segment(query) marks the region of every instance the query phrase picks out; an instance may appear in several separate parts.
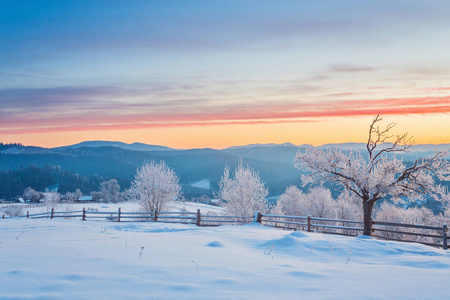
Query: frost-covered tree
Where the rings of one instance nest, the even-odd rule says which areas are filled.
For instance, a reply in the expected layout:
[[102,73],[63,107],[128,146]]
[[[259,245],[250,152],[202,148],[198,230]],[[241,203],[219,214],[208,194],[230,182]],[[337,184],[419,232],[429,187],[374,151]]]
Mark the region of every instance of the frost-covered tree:
[[72,193],[73,192],[67,192],[63,197],[63,206],[62,204],[63,211],[64,211],[68,212],[73,210],[73,206],[76,201],[82,196],[82,193],[80,189],[76,189],[76,191]]
[[58,192],[52,191],[45,191],[44,194],[43,203],[46,210],[46,211],[50,211],[53,209],[57,207],[60,201],[60,195]]
[[120,185],[119,185],[117,180],[116,179],[112,179],[110,180],[101,182],[100,185],[100,191],[102,194],[102,198],[100,199],[106,202],[111,202],[116,203],[120,201]]
[[103,194],[101,192],[97,191],[92,191],[91,193],[90,191],[90,196],[92,196],[92,200],[97,202],[101,201],[101,200],[103,196]]
[[125,193],[128,199],[138,201],[144,211],[163,211],[169,208],[170,203],[178,197],[180,196],[181,188],[179,184],[179,180],[175,172],[162,161],[158,163],[151,161],[150,163],[146,163],[138,169],[135,178],[130,187]]
[[310,190],[308,194],[309,214],[312,216],[320,218],[327,218],[334,217],[334,211],[333,206],[337,203],[333,199],[330,190],[323,187],[315,187]]
[[33,189],[34,188],[28,187],[23,193],[23,197],[25,200],[29,200],[32,202],[37,202],[40,200],[41,196],[41,194]]
[[65,203],[70,203],[72,204],[76,202],[82,196],[82,192],[79,190],[81,189],[77,189],[76,191],[72,193],[73,192],[67,192],[64,196],[63,198]]
[[219,183],[220,192],[217,196],[229,214],[241,216],[252,216],[254,211],[258,211],[265,212],[267,209],[267,203],[266,198],[268,194],[268,190],[259,176],[260,175],[248,166],[244,167],[240,162],[234,173],[234,177],[230,177],[229,168],[228,166],[225,167],[223,175]]
[[367,153],[367,159],[358,151],[344,151],[333,148],[329,149],[323,149],[312,147],[307,147],[304,153],[299,152],[296,156],[297,167],[310,172],[310,173],[302,177],[303,183],[332,181],[348,189],[360,198],[363,210],[364,234],[370,236],[372,232],[372,211],[375,203],[390,194],[395,200],[399,200],[403,197],[418,198],[424,194],[434,194],[443,192],[441,186],[435,183],[435,179],[450,180],[450,162],[444,158],[449,154],[443,151],[438,151],[432,157],[418,159],[410,165],[405,164],[395,156],[389,157],[385,154],[405,152],[412,146],[413,142],[406,133],[393,138],[390,132],[396,123],[388,124],[384,129],[380,128],[378,123],[383,120],[378,115],[370,125],[368,141],[366,145]]

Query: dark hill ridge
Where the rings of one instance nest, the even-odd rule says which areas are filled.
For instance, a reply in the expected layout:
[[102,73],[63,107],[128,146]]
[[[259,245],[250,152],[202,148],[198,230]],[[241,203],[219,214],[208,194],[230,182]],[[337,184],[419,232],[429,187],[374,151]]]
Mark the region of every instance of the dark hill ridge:
[[[137,168],[146,161],[155,160],[164,160],[178,174],[186,196],[199,196],[204,193],[212,196],[212,191],[217,190],[217,184],[223,173],[224,168],[227,164],[232,170],[237,166],[239,158],[256,170],[267,185],[271,196],[282,194],[288,185],[300,185],[300,171],[295,168],[294,157],[298,151],[304,151],[307,145],[298,146],[288,143],[279,145],[275,144],[262,144],[234,147],[219,150],[206,148],[200,149],[179,150],[161,146],[134,143],[130,144],[118,142],[92,141],[74,145],[49,149],[36,147],[18,146],[6,148],[0,152],[0,170],[12,170],[33,165],[42,167],[46,164],[54,165],[87,177],[97,175],[106,178],[117,178],[125,189],[134,178]],[[411,153],[402,155],[404,161],[411,161],[421,156],[428,156],[433,150],[443,148],[450,145],[422,145],[416,146]],[[331,147],[340,148],[344,150],[355,150],[364,152],[365,144],[352,144],[332,144],[320,146],[324,148]],[[191,187],[191,184],[204,180],[210,183],[211,190]]]
[[111,147],[115,147],[128,150],[139,151],[162,151],[175,150],[175,149],[163,146],[156,145],[152,145],[141,143],[135,143],[129,144],[121,142],[115,141],[87,141],[76,144],[67,146],[53,148],[59,150],[67,148],[86,148]]

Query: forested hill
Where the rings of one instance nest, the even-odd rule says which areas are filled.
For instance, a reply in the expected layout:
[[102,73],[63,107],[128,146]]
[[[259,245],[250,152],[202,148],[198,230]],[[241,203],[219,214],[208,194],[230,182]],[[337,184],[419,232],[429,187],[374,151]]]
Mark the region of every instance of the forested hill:
[[79,188],[83,194],[88,195],[92,191],[98,190],[100,183],[105,179],[100,176],[82,176],[73,172],[63,169],[58,166],[51,166],[47,164],[42,167],[33,165],[26,167],[20,167],[15,170],[0,170],[0,199],[5,199],[10,200],[15,197],[22,194],[27,187],[31,187],[38,191],[43,191],[48,188],[53,188],[57,187],[60,193],[73,192]]
[[[164,160],[178,175],[186,196],[198,196],[205,194],[212,196],[212,190],[217,190],[217,183],[220,179],[227,164],[233,170],[237,165],[240,156],[244,163],[249,165],[259,172],[262,178],[269,187],[271,195],[277,195],[282,193],[288,185],[300,183],[300,173],[294,166],[293,159],[297,150],[296,146],[292,147],[287,154],[288,158],[280,156],[279,160],[265,160],[262,154],[253,158],[245,153],[210,149],[198,149],[171,151],[135,151],[109,146],[106,147],[92,147],[48,149],[37,152],[36,149],[25,147],[7,150],[0,153],[0,170],[16,170],[21,167],[26,168],[32,165],[42,167],[46,165],[59,166],[63,169],[71,171],[85,177],[97,175],[107,179],[113,178],[117,179],[123,188],[127,188],[133,179],[137,168],[146,161],[155,160]],[[195,186],[195,183],[201,181],[209,182],[210,189]]]
[[[212,196],[212,191],[217,190],[217,184],[223,173],[224,168],[227,164],[232,170],[237,166],[240,157],[245,165],[249,165],[255,169],[269,188],[270,195],[281,195],[288,185],[300,185],[300,171],[296,169],[294,160],[295,154],[310,146],[297,146],[288,143],[279,145],[273,144],[261,144],[227,148],[222,150],[202,149],[178,150],[160,146],[140,144],[127,144],[116,142],[86,142],[72,146],[49,149],[45,148],[24,146],[19,144],[0,144],[0,171],[17,170],[21,167],[26,170],[30,166],[42,167],[47,166],[58,166],[62,169],[87,178],[94,176],[105,179],[117,178],[122,188],[127,188],[133,179],[137,168],[146,161],[155,160],[163,160],[178,173],[184,192],[187,197],[205,194]],[[450,145],[421,145],[414,151],[403,156],[403,161],[412,161],[418,157],[430,155],[434,149],[441,149]],[[339,144],[335,145],[326,145],[321,147],[337,147],[346,150],[352,149],[364,152],[364,144]]]

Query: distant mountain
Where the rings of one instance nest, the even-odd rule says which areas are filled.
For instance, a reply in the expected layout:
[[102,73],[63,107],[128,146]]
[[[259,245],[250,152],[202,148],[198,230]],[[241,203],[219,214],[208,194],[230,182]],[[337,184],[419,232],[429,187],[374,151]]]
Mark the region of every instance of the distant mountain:
[[258,147],[259,148],[278,147],[299,147],[291,143],[276,144],[274,143],[261,144],[257,143],[259,144],[252,144],[240,146],[234,146],[223,149],[224,150],[230,150],[245,149]]
[[303,146],[297,146],[291,143],[286,143],[282,144],[255,144],[244,146],[240,146],[232,147],[221,150],[221,151],[232,155],[237,157],[257,159],[263,161],[288,164],[294,165],[293,160],[296,154]]
[[[413,145],[410,149],[410,152],[428,152],[445,151],[450,149],[450,144],[421,144],[417,145]],[[340,144],[327,144],[317,147],[320,148],[336,148],[346,150],[366,150],[366,144],[364,143],[342,143]],[[386,147],[388,147],[392,145],[392,143],[386,143],[384,146]],[[384,145],[380,145],[382,148],[383,146]]]
[[175,149],[163,146],[156,145],[152,145],[141,143],[135,143],[129,144],[121,142],[113,141],[87,141],[72,145],[54,148],[60,150],[66,148],[71,148],[75,149],[80,148],[88,148],[111,147],[115,147],[128,150],[137,151],[164,151],[175,150]]
[[428,152],[443,151],[450,150],[450,144],[424,144],[420,145],[414,145],[411,149],[412,152]]
[[364,143],[341,143],[339,144],[327,144],[320,146],[317,147],[320,148],[335,148],[345,150],[361,150],[366,149],[366,144]]

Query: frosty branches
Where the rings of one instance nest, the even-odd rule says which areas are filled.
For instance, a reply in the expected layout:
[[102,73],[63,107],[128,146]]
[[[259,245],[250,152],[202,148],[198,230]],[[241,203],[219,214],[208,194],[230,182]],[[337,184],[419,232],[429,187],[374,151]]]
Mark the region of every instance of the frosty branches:
[[220,191],[218,196],[224,204],[225,208],[230,214],[242,216],[251,216],[254,211],[266,211],[266,198],[268,194],[268,191],[264,184],[257,173],[249,167],[243,167],[241,163],[239,166],[235,169],[234,178],[230,178],[229,169],[228,167],[225,168],[224,173],[219,184]]
[[[431,157],[418,159],[410,166],[406,166],[402,161],[395,157],[387,157],[384,153],[405,151],[410,148],[409,140],[406,135],[398,136],[393,144],[386,145],[387,133],[393,127],[392,123],[383,131],[373,126],[381,120],[378,116],[370,126],[369,139],[367,144],[368,156],[366,160],[360,152],[333,149],[320,149],[312,147],[305,149],[305,153],[298,153],[295,158],[298,167],[311,173],[302,177],[304,184],[314,181],[324,182],[333,181],[345,187],[367,201],[374,202],[389,194],[395,197],[405,196],[414,197],[427,193],[441,193],[440,186],[436,185],[434,178],[441,180],[450,180],[450,162],[444,159],[448,154],[444,151],[437,152]],[[377,151],[377,146],[381,146],[381,150]]]
[[[397,135],[392,144],[387,142],[393,137],[393,135],[389,135],[389,131],[396,126],[396,123],[391,123],[386,126],[385,129],[381,129],[376,123],[383,121],[378,114],[370,126],[369,132],[369,136],[368,141],[366,147],[368,151],[369,155],[369,159],[375,161],[378,157],[384,153],[397,152],[407,152],[411,147],[414,143],[412,137],[408,137],[408,132],[401,135]],[[374,150],[381,144],[388,144],[388,146],[384,147],[377,152]]]
[[[298,162],[296,166],[310,173],[302,178],[304,186],[311,182],[321,182],[332,181],[346,188],[362,199],[363,205],[365,228],[364,234],[371,234],[371,215],[373,204],[387,195],[392,195],[396,201],[400,197],[419,198],[424,194],[436,195],[442,193],[442,187],[435,183],[435,179],[444,180],[450,180],[450,162],[444,158],[449,154],[445,151],[439,151],[430,157],[416,160],[411,165],[407,165],[394,156],[389,158],[386,154],[396,152],[407,152],[413,143],[407,134],[398,135],[394,138],[388,133],[396,125],[393,123],[389,124],[382,130],[377,124],[382,120],[378,115],[370,125],[368,141],[366,147],[368,154],[366,159],[359,151],[344,151],[336,149],[320,149],[313,147],[306,148],[304,153],[298,152],[295,159]],[[387,142],[393,138],[393,143]]]
[[163,211],[168,208],[169,204],[180,195],[181,188],[178,182],[178,178],[174,171],[166,165],[164,161],[157,163],[151,161],[150,163],[146,163],[138,169],[135,179],[132,183],[131,187],[125,192],[129,200],[137,200],[142,207],[144,211]]

